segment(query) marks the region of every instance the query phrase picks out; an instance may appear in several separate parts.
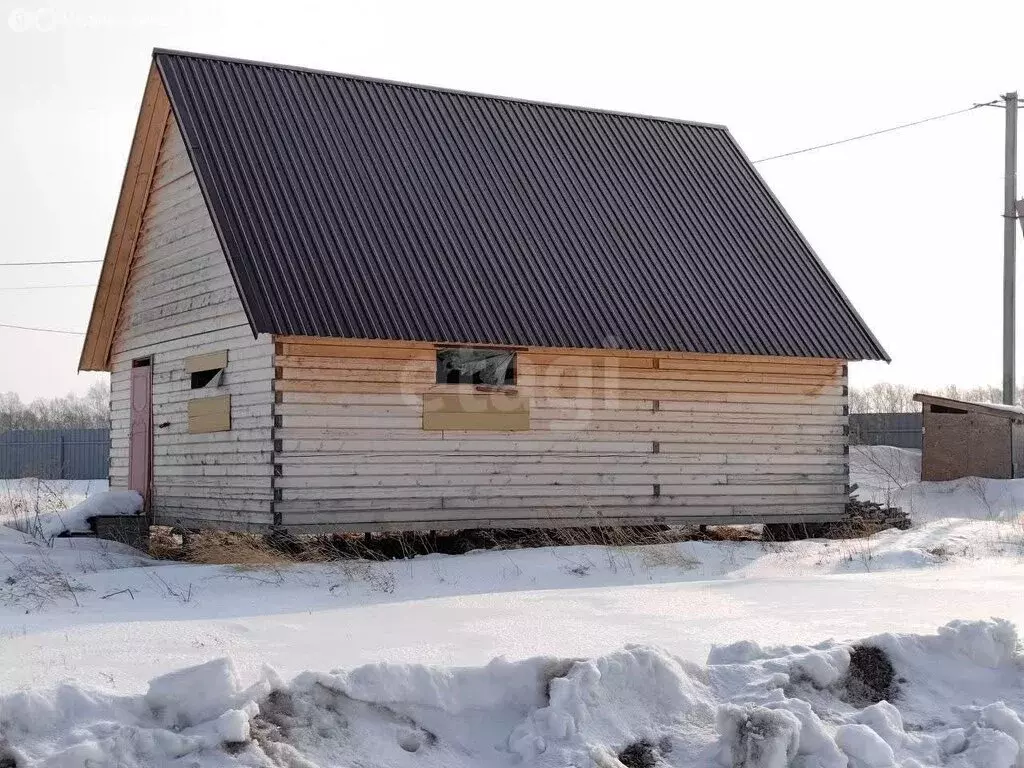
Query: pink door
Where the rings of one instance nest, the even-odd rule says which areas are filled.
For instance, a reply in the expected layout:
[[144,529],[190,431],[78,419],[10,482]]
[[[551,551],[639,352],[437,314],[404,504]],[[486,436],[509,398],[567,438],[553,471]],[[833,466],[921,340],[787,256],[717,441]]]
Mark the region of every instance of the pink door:
[[129,459],[129,487],[141,493],[146,501],[146,509],[148,509],[151,474],[152,432],[152,367],[147,364],[131,368],[130,405]]

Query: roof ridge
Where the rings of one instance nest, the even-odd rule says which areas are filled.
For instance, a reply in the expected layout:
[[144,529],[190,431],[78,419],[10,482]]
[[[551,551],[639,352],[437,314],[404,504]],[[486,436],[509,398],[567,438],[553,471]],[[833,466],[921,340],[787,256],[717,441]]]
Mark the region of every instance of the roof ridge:
[[334,71],[249,59],[155,47],[152,54],[155,59],[158,55],[208,60],[341,78],[356,81],[435,92],[557,109],[600,114],[718,130],[728,132],[728,127],[723,124],[663,116],[538,100],[450,88]]

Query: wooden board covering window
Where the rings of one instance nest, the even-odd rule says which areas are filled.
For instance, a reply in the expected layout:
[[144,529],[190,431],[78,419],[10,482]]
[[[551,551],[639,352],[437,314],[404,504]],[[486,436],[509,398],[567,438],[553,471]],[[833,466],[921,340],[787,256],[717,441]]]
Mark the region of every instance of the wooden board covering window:
[[188,406],[189,432],[193,434],[227,431],[231,430],[231,395],[222,395],[215,397],[196,398],[189,401]]
[[489,393],[470,394],[466,393],[449,394],[429,393],[423,395],[423,410],[422,425],[424,430],[524,431],[530,430],[530,406],[528,398],[517,394]]
[[201,371],[215,370],[224,369],[227,365],[227,350],[212,352],[192,356],[185,359],[185,369],[187,373],[193,373]]

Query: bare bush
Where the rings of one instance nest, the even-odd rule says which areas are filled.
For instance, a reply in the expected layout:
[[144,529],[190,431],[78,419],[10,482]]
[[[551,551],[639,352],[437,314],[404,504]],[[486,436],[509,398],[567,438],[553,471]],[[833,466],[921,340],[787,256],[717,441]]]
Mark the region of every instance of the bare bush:
[[24,607],[27,611],[39,610],[48,605],[55,604],[62,600],[71,600],[78,607],[78,593],[91,591],[91,588],[69,575],[53,562],[45,550],[41,550],[39,555],[16,561],[6,558],[11,566],[9,574],[0,585],[0,602],[8,606]]
[[4,484],[4,492],[0,496],[0,524],[13,528],[42,541],[50,541],[43,529],[42,517],[58,513],[70,507],[69,485],[67,481],[28,478]]

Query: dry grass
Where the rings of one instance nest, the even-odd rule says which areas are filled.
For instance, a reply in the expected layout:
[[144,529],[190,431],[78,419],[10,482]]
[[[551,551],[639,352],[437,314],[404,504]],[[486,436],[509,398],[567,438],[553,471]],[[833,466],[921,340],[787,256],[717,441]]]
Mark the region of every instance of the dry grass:
[[284,539],[264,534],[207,530],[184,533],[164,527],[151,527],[148,553],[155,559],[173,560],[198,564],[232,565],[242,569],[272,567],[305,562],[322,562],[333,559],[315,537],[291,538]]
[[732,541],[740,542],[747,541],[759,541],[762,537],[761,526],[725,526],[709,526],[700,531],[693,537],[695,540],[725,542]]
[[69,575],[50,559],[48,550],[41,549],[39,555],[16,562],[8,559],[11,567],[9,574],[0,584],[0,604],[22,607],[27,611],[37,611],[48,605],[55,604],[63,600],[71,600],[78,607],[78,593],[91,591],[91,588]]
[[148,541],[148,554],[155,559],[166,560],[182,560],[182,541],[180,536],[173,534],[169,527],[161,526],[152,526],[150,530],[150,535]]
[[46,540],[40,522],[41,516],[59,512],[70,507],[69,488],[68,481],[39,479],[32,478],[3,483],[4,490],[0,495],[0,524],[10,527],[39,539]]
[[997,552],[1002,552],[1006,551],[1019,553],[1024,558],[1024,513],[1020,513],[1015,516],[999,521],[997,529],[989,546]]
[[386,533],[369,536],[362,534],[340,534],[302,537],[214,531],[206,531],[184,534],[161,527],[151,528],[148,553],[155,558],[203,564],[217,564],[256,569],[302,563],[354,560],[379,561],[401,559],[427,554],[462,554],[476,550],[508,550],[530,548],[571,546],[601,546],[615,548],[628,548],[693,540],[732,541],[756,540],[760,533],[749,527],[718,526],[699,529],[695,527],[634,526],[611,528],[495,529],[475,529],[451,531]]
[[284,552],[272,546],[263,535],[248,533],[230,533],[210,531],[189,537],[183,542],[185,559],[190,562],[209,564],[228,564],[246,568],[257,568],[277,565],[298,560],[295,556],[288,552]]

